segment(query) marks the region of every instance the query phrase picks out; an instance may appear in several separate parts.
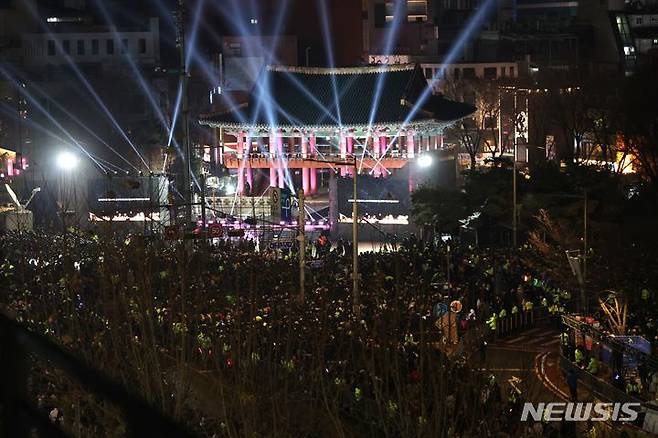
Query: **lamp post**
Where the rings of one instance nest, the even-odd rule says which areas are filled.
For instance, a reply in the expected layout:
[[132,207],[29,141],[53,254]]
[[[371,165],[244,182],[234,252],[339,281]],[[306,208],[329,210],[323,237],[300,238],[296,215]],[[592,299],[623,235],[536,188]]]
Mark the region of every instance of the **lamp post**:
[[[65,177],[73,172],[79,166],[79,157],[70,151],[61,151],[56,158],[56,165],[60,172],[60,198],[63,232],[65,235],[67,226],[66,221],[68,199],[67,192],[67,181]],[[74,204],[77,202],[74,198]]]
[[357,189],[358,163],[358,158],[355,151],[350,160],[321,160],[314,158],[306,158],[305,161],[324,163],[330,163],[338,166],[343,165],[349,165],[353,167],[353,194],[352,217],[352,236],[353,258],[353,270],[352,274],[353,292],[353,312],[356,316],[360,316],[360,300],[359,277],[358,250],[358,210],[357,197],[358,193]]
[[357,198],[358,200],[357,182],[358,170],[356,153],[353,156],[353,165],[354,169],[353,176],[353,198],[352,221],[353,260],[353,311],[356,316],[360,317],[360,295],[359,284],[358,245],[358,205]]
[[305,214],[304,193],[303,189],[298,189],[299,209],[298,221],[299,231],[298,239],[299,245],[299,273],[300,289],[298,299],[299,303],[303,305],[305,298],[305,266],[306,262],[305,258],[306,254],[305,225]]

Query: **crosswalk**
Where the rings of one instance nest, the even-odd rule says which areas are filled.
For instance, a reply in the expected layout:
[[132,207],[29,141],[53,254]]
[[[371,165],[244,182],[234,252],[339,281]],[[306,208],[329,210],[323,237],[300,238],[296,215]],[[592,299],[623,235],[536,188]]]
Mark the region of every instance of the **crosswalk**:
[[542,327],[522,332],[517,335],[512,335],[497,340],[491,344],[489,348],[494,348],[508,350],[513,350],[533,352],[544,352],[555,351],[559,346],[559,331],[555,329]]

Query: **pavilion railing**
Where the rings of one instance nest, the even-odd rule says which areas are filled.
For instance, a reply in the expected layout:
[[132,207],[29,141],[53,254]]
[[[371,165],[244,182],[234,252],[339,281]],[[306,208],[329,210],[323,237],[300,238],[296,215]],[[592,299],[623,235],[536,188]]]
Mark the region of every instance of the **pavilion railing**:
[[115,405],[122,413],[128,431],[127,437],[190,437],[195,436],[183,427],[150,406],[146,402],[110,380],[97,370],[57,345],[49,339],[31,331],[5,314],[0,313],[0,436],[15,438],[25,438],[34,436],[31,430],[36,430],[40,436],[53,437],[63,437],[68,436],[48,419],[48,414],[38,409],[28,398],[28,375],[30,356],[34,355],[46,361],[52,366],[63,371],[93,394]]

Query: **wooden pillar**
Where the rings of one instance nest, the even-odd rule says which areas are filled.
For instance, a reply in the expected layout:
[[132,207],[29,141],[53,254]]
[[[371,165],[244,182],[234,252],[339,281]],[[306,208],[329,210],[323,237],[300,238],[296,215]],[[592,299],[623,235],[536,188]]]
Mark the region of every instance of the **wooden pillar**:
[[244,132],[241,131],[237,133],[237,153],[238,163],[237,186],[237,193],[241,196],[244,192],[244,168],[245,164],[244,153]]
[[[313,194],[317,193],[317,172],[318,172],[317,168],[310,169],[310,192]],[[316,138],[314,133],[311,133],[309,138],[310,148],[310,152],[313,157],[317,157],[317,153]]]
[[415,156],[415,148],[414,133],[409,131],[408,131],[406,135],[407,149],[407,158],[414,158]]
[[[345,135],[342,131],[339,135],[339,139],[340,157],[343,160],[345,160],[347,156],[347,148],[346,137]],[[342,165],[341,167],[340,165],[340,173],[343,178],[347,175],[347,166]]]
[[[302,186],[304,195],[310,195],[310,175],[311,169],[304,167],[302,170]],[[308,158],[308,140],[306,135],[302,133],[301,140],[301,154],[304,159]]]
[[269,173],[270,187],[277,187],[277,174],[275,166],[276,166],[275,147],[274,134],[270,132],[268,145],[271,164],[269,169]]
[[[348,155],[353,156],[354,156],[354,139],[353,132],[349,132],[347,136],[346,142],[347,150]],[[347,170],[349,175],[354,176],[354,171],[353,167],[350,166]]]
[[253,197],[253,190],[254,192],[253,183],[253,173],[251,165],[250,157],[252,149],[252,140],[249,134],[246,137],[246,144],[244,150],[245,155],[246,153],[246,179],[249,187],[250,193],[247,194]]
[[278,187],[282,189],[285,188],[285,182],[283,165],[283,135],[281,131],[278,131],[276,137],[276,143],[277,165],[277,177]]

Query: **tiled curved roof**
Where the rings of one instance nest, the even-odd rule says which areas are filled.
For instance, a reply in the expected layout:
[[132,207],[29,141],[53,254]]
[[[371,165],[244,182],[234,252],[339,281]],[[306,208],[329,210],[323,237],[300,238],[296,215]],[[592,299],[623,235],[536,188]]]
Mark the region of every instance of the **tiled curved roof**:
[[[427,86],[421,67],[410,65],[381,66],[334,69],[270,66],[262,73],[261,84],[253,89],[246,104],[225,109],[215,114],[201,117],[200,123],[212,126],[232,126],[239,125],[252,126],[327,127],[332,126],[339,127],[399,124],[406,121],[411,122],[434,120],[438,122],[448,122],[460,119],[474,112],[474,106],[451,101],[438,96],[430,96],[424,103],[421,111],[417,111],[408,121],[410,111]],[[372,115],[371,109],[376,98],[377,90],[381,85],[377,109]],[[338,95],[338,112],[336,106],[335,89]],[[268,111],[265,102],[273,102]]]

